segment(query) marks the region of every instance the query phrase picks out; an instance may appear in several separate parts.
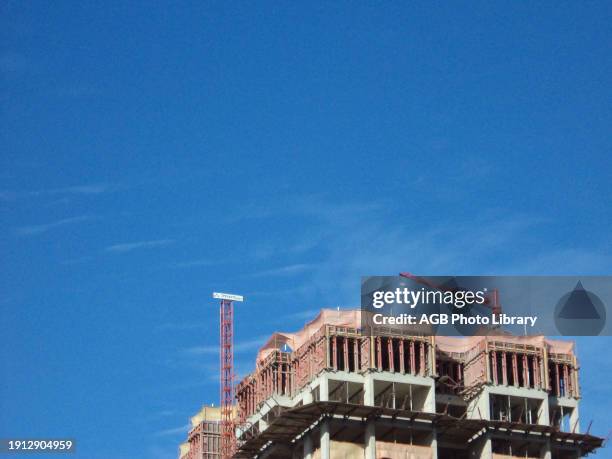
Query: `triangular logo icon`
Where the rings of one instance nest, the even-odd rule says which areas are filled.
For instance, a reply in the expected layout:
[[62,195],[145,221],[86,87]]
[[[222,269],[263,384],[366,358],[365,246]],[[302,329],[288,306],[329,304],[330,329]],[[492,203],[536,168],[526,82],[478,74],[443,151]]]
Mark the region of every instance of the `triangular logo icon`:
[[601,319],[588,293],[584,288],[580,280],[576,285],[574,289],[569,295],[562,306],[559,314],[559,318],[566,319]]

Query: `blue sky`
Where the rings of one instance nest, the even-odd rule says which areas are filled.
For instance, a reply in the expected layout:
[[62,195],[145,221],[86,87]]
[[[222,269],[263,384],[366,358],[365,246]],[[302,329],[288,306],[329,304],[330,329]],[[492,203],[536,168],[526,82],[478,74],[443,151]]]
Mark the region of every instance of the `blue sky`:
[[[5,2],[1,6],[0,167],[1,337],[0,436],[68,436],[78,439],[78,457],[90,459],[174,458],[190,415],[203,403],[217,402],[217,308],[209,296],[214,289],[244,294],[248,301],[237,308],[236,359],[240,375],[251,369],[257,347],[272,331],[298,328],[321,307],[357,305],[360,275],[409,272],[434,274],[612,274],[612,159],[612,5],[608,2],[499,3],[384,5],[343,3],[310,5],[185,2],[167,7],[149,2]],[[610,338],[578,339],[583,391],[582,422],[604,436],[609,428],[609,388],[601,376],[611,374]]]

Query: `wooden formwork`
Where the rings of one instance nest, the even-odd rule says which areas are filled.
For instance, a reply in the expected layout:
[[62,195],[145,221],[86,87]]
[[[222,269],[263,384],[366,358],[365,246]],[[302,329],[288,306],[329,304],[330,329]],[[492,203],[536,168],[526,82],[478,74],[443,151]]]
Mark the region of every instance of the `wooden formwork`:
[[464,362],[464,394],[469,395],[486,383],[529,388],[547,389],[547,380],[545,376],[546,350],[544,346],[528,343],[519,343],[498,338],[493,339],[483,338],[473,348],[466,352],[463,358]]
[[327,333],[325,324],[306,342],[292,353],[292,363],[294,374],[294,382],[293,391],[297,392],[309,382],[325,368],[329,367],[327,350],[329,337]]
[[434,342],[433,337],[406,335],[404,336],[395,334],[389,335],[382,335],[372,336],[368,338],[370,349],[367,369],[425,376],[435,376],[436,360]]
[[549,342],[541,338],[506,337],[502,336],[474,338],[466,342],[459,338],[448,339],[438,347],[434,336],[403,335],[396,329],[376,330],[377,335],[365,335],[359,328],[327,324],[322,324],[307,340],[291,352],[274,351],[258,362],[256,371],[244,379],[237,387],[237,396],[240,413],[240,422],[245,422],[246,418],[257,411],[262,403],[273,394],[293,397],[324,370],[362,373],[368,371],[379,371],[437,377],[438,386],[469,399],[485,384],[502,385],[547,390],[558,396],[579,397],[577,363],[573,351],[549,353]]
[[555,396],[579,397],[578,368],[576,358],[573,352],[557,353],[549,353],[546,340],[519,342],[516,338],[504,340],[502,336],[494,338],[484,338],[463,355],[464,367],[464,395],[468,396],[484,384],[503,385],[527,388],[541,389],[550,392]]
[[359,372],[361,369],[361,348],[360,341],[362,337],[359,329],[355,328],[331,325],[327,325],[325,331],[327,342],[326,355],[327,367],[337,371],[354,372]]
[[559,397],[569,397],[580,398],[580,388],[578,378],[578,364],[576,356],[572,353],[548,353],[548,359],[547,364],[548,370],[546,379],[548,383],[550,392]]
[[394,332],[386,336],[364,336],[359,328],[325,324],[318,329],[306,342],[292,352],[273,351],[257,364],[256,371],[242,380],[238,385],[236,391],[239,409],[239,422],[244,423],[249,416],[253,414],[266,399],[275,394],[293,396],[325,369],[348,372],[385,371],[426,376],[436,375],[436,359],[434,338],[425,336],[404,336]]
[[245,423],[248,416],[252,415],[256,411],[257,405],[257,398],[258,392],[256,380],[258,379],[253,375],[248,375],[236,386],[236,395],[238,406],[238,419],[240,424]]
[[275,394],[289,396],[292,394],[293,379],[293,369],[291,363],[291,354],[287,352],[282,352],[277,350],[270,353],[265,359],[258,363],[256,371],[252,374],[247,376],[237,385],[236,394],[239,410],[239,420],[241,423],[245,422],[247,417],[256,412],[260,405],[265,400]]
[[220,459],[220,421],[210,421],[204,420],[190,431],[188,435],[188,441],[189,445],[188,452],[181,459]]
[[546,359],[545,346],[536,344],[507,342],[500,340],[487,340],[488,362],[488,382],[493,384],[512,385],[519,387],[523,387],[541,389],[547,389],[547,384],[545,376],[545,367],[544,363]]

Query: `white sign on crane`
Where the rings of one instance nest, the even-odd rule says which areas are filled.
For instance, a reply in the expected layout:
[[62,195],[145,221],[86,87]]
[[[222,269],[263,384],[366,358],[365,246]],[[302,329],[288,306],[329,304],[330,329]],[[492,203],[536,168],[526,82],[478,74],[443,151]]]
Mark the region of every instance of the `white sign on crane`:
[[244,297],[240,295],[230,294],[227,293],[213,292],[213,298],[217,299],[221,299],[225,300],[242,302],[244,301]]

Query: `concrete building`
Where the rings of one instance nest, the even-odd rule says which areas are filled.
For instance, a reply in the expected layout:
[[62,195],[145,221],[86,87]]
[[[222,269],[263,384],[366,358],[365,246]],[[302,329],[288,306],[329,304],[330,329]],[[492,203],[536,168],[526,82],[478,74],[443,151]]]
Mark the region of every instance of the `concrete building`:
[[602,446],[603,439],[581,432],[579,409],[580,392],[577,363],[573,343],[541,337],[519,337],[503,335],[463,338],[411,335],[391,329],[380,329],[374,334],[364,334],[361,329],[360,311],[322,310],[316,318],[296,333],[274,333],[257,355],[256,370],[238,384],[236,394],[238,409],[237,430],[238,450],[234,457],[330,459],[401,459],[506,459],[515,458],[572,459],[584,456]]

